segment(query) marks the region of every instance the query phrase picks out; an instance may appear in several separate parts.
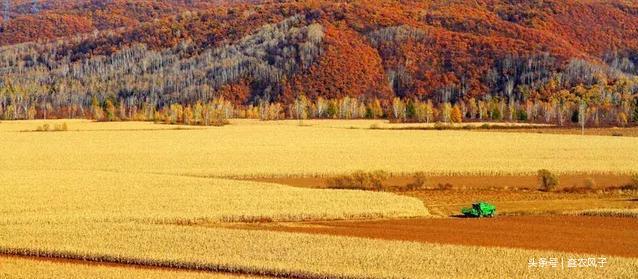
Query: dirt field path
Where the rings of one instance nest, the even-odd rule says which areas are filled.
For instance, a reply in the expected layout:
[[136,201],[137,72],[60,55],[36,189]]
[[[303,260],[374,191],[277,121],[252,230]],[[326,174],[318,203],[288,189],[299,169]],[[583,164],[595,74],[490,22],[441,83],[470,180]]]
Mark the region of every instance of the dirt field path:
[[632,218],[569,216],[510,216],[504,217],[477,219],[453,218],[361,221],[308,222],[299,224],[251,225],[252,229],[264,229],[280,231],[312,233],[411,241],[466,245],[510,247],[571,252],[613,256],[638,257],[638,219]]

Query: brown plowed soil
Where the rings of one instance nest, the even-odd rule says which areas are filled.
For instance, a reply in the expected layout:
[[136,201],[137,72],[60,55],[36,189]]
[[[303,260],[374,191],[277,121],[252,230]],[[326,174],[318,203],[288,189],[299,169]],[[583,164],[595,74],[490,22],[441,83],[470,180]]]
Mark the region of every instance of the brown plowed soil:
[[334,221],[240,226],[243,228],[336,235],[359,237],[447,244],[507,247],[530,249],[548,250],[611,256],[638,257],[638,218],[574,216],[508,216],[504,217],[475,219],[463,218],[439,218],[365,221]]

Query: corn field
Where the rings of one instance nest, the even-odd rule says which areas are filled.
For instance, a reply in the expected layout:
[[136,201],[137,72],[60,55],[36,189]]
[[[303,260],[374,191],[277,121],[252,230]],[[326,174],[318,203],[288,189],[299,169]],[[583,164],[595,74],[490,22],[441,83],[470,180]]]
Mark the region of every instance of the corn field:
[[594,256],[505,248],[492,248],[431,244],[290,233],[167,225],[149,225],[133,223],[84,223],[71,226],[54,224],[0,226],[0,252],[24,255],[48,256],[91,261],[136,264],[159,267],[174,267],[205,271],[238,272],[248,274],[305,278],[465,278],[476,276],[518,278],[554,278],[558,276],[574,278],[631,278],[638,266],[638,260],[619,257],[609,257],[606,268],[586,269],[528,269],[528,258],[545,256],[560,257],[583,257]]
[[4,193],[0,198],[0,209],[3,213],[0,223],[7,224],[63,223],[68,224],[80,222],[129,222],[177,224],[266,221],[290,221],[332,219],[348,219],[427,216],[428,212],[420,200],[388,193],[357,191],[298,188],[266,183],[231,180],[162,175],[128,173],[124,174],[98,171],[0,171],[0,188]]
[[225,177],[322,176],[345,174],[360,170],[381,170],[394,174],[421,172],[431,174],[534,174],[540,169],[547,169],[555,173],[632,173],[638,171],[638,143],[636,138],[616,137],[561,135],[464,131],[415,131],[403,130],[393,131],[362,128],[360,122],[352,121],[354,130],[345,122],[335,122],[335,128],[328,121],[315,125],[311,122],[299,127],[295,121],[275,122],[264,122],[244,120],[222,127],[196,128],[192,130],[175,126],[146,123],[95,123],[69,120],[67,132],[31,133],[19,131],[36,129],[43,122],[0,123],[0,155],[0,165],[6,170],[99,170],[123,173],[143,173]]
[[[258,276],[284,276],[302,278],[401,278],[516,277],[629,278],[638,267],[638,260],[618,257],[609,258],[609,269],[531,270],[527,268],[528,258],[546,255],[543,251],[429,244],[381,240],[222,228],[219,223],[413,217],[430,215],[421,200],[389,193],[326,189],[305,189],[261,182],[252,182],[233,179],[239,177],[306,176],[328,176],[360,170],[371,171],[381,170],[393,174],[421,171],[429,173],[530,173],[544,167],[556,172],[632,172],[638,169],[638,141],[634,138],[443,131],[377,130],[368,128],[371,122],[345,121],[309,121],[302,127],[294,121],[264,122],[234,119],[230,125],[222,127],[189,127],[136,122],[118,123],[96,123],[85,121],[67,121],[66,131],[34,132],[41,124],[60,125],[60,121],[0,122],[0,190],[0,255],[35,256],[118,264],[128,264],[203,271],[240,273]],[[54,263],[39,263],[34,269],[46,273],[53,268],[58,278],[97,277],[117,277],[115,267],[88,268]],[[18,274],[20,278],[38,278],[29,267],[34,264],[11,258],[6,265],[3,260],[0,273]],[[125,276],[134,278],[173,277],[180,278],[183,274],[139,270]],[[574,256],[553,251],[550,256]],[[469,263],[477,268],[465,268]]]

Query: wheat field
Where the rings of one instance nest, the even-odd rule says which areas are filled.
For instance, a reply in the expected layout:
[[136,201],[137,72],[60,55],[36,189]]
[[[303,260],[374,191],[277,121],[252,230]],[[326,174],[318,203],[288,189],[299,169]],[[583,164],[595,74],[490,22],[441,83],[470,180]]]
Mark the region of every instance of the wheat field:
[[[238,120],[225,127],[194,128],[190,131],[180,127],[138,122],[122,123],[97,123],[76,120],[68,122],[69,132],[19,132],[34,129],[43,122],[22,121],[15,123],[0,123],[0,139],[4,144],[0,146],[0,165],[6,170],[94,170],[139,173],[153,173],[221,177],[323,176],[348,173],[359,170],[383,170],[396,174],[411,173],[421,171],[432,174],[535,174],[538,169],[547,169],[559,173],[638,173],[638,139],[626,137],[562,135],[465,131],[394,131],[344,127],[344,121],[339,121],[332,127],[329,121],[299,126],[294,121],[266,122]],[[349,121],[354,125],[362,125],[357,121]]]

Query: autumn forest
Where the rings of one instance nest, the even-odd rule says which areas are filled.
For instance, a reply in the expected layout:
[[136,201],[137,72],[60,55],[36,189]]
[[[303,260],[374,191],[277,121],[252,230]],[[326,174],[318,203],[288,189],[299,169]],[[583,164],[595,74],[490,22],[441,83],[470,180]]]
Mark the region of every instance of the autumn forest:
[[159,1],[89,0],[73,1],[51,0],[29,1],[3,1],[4,11],[0,39],[0,119],[86,118],[106,121],[133,120],[204,125],[222,124],[225,118],[257,118],[265,120],[307,118],[386,118],[403,122],[435,122],[454,123],[477,120],[530,122],[563,125],[634,125],[638,123],[638,4],[632,1],[518,0],[381,1],[367,0],[335,1],[222,1],[179,0]]

